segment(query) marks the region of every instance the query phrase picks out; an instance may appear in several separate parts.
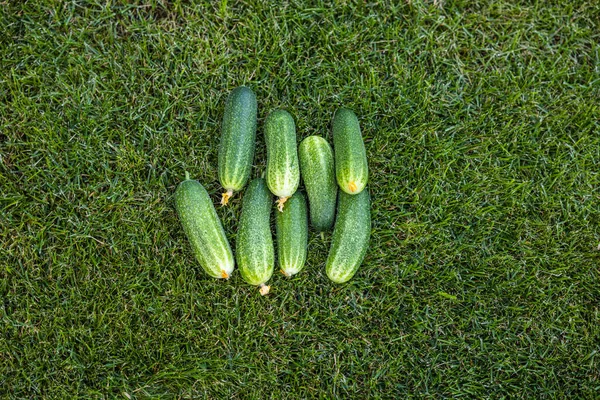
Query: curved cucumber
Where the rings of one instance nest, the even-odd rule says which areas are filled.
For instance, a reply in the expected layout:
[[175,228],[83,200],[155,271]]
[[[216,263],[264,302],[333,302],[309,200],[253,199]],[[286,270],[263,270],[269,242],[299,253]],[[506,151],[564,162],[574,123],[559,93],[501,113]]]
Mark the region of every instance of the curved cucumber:
[[255,94],[251,89],[242,86],[233,90],[226,101],[222,125],[222,133],[218,158],[218,171],[220,183],[226,191],[222,196],[221,204],[225,205],[234,192],[243,189],[250,176],[254,156],[256,137],[257,115],[257,103]]
[[330,250],[326,265],[326,273],[331,280],[337,283],[344,283],[352,278],[361,264],[367,251],[370,236],[371,224],[369,190],[363,190],[360,194],[352,195],[340,191],[337,216]]
[[323,138],[319,136],[309,136],[302,141],[299,146],[299,155],[301,175],[305,185],[309,201],[311,225],[318,231],[330,230],[334,224],[336,201],[338,189],[336,182],[335,176],[333,152],[328,142]]
[[301,192],[297,191],[287,202],[284,211],[276,214],[276,228],[279,265],[283,274],[287,276],[291,276],[299,272],[304,266],[306,260],[308,235],[308,224],[306,204],[304,196]]
[[367,184],[368,178],[368,167],[365,148],[360,129],[358,120],[354,112],[348,109],[343,108],[338,110],[335,114],[333,122],[333,132],[335,155],[335,160],[336,176],[338,184],[343,191],[349,194],[357,194],[361,192]]
[[264,284],[272,277],[274,266],[274,247],[270,227],[271,195],[264,180],[259,178],[251,181],[244,195],[236,248],[236,259],[243,279],[250,284],[260,286],[261,294],[267,294],[270,288]]
[[191,245],[193,251],[198,261],[207,274],[216,278],[228,278],[234,270],[234,258],[223,228],[209,195],[203,186],[197,180],[190,180],[186,171],[186,180],[179,184],[175,193],[175,206],[185,233]]
[[268,187],[273,194],[279,197],[278,203],[279,207],[279,211],[283,211],[283,206],[287,199],[295,193],[299,184],[300,178],[300,174],[297,150],[296,135],[295,126],[293,118],[289,113],[283,110],[276,110],[269,114],[265,122],[265,134],[267,154],[267,160],[266,179]]

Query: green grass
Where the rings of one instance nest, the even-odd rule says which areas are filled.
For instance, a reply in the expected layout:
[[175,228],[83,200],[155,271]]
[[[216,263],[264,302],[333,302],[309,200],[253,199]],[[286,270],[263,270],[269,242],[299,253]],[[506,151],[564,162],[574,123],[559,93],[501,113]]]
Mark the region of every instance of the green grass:
[[[382,5],[366,2],[287,1],[280,6],[254,2],[141,2],[43,1],[3,2],[0,15],[0,397],[29,398],[406,398],[595,398],[600,390],[600,49],[600,3],[593,1],[445,1],[442,7],[418,0]],[[373,225],[371,246],[361,270],[348,285],[330,284],[323,269],[330,241],[311,232],[307,268],[292,280],[276,274],[269,297],[262,297],[235,272],[228,282],[208,278],[196,263],[176,217],[172,194],[186,170],[202,182],[218,202],[217,153],[224,101],[230,89],[243,84],[252,86],[259,100],[259,139],[253,177],[265,170],[263,123],[268,111],[283,106],[296,118],[299,139],[315,133],[331,139],[330,121],[337,106],[353,108],[360,119],[369,158]],[[242,195],[235,195],[230,208],[217,208],[234,248]]]

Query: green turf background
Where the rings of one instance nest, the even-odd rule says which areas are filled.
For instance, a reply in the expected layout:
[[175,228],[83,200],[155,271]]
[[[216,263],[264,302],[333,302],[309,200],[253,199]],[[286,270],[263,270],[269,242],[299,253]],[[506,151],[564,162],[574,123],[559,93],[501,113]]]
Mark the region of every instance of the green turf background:
[[[407,398],[596,398],[600,390],[600,173],[600,3],[596,1],[447,1],[440,5],[425,1],[365,2],[288,1],[270,4],[266,2],[66,1],[3,1],[0,12],[0,396],[19,398]],[[268,298],[244,282],[237,271],[228,282],[208,278],[197,265],[175,215],[172,193],[186,170],[203,183],[217,203],[220,193],[217,177],[217,153],[224,100],[230,90],[244,83],[254,88],[259,101],[258,147],[253,177],[262,174],[265,159],[262,123],[269,110],[281,107],[293,113],[299,138],[318,133],[331,141],[330,121],[337,106],[352,107],[360,118],[369,159],[373,226],[370,250],[359,273],[347,286],[329,283],[323,270],[330,239],[311,234],[306,271],[291,279],[276,274]],[[217,209],[233,246],[242,197],[235,196],[230,207]]]

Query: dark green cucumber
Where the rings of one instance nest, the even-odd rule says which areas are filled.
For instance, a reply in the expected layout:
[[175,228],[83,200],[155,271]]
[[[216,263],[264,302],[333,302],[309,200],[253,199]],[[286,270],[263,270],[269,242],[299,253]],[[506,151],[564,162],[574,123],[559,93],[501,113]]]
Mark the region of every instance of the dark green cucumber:
[[335,161],[336,177],[338,184],[343,191],[349,194],[357,194],[361,192],[367,184],[368,178],[368,167],[365,148],[360,129],[358,120],[354,112],[348,109],[343,108],[338,110],[335,114],[333,122],[333,132],[335,156]]
[[274,195],[279,197],[278,201],[279,211],[282,211],[285,201],[295,193],[299,184],[300,178],[299,164],[297,150],[295,123],[292,116],[287,112],[283,110],[276,110],[269,114],[265,122],[265,134],[267,154],[267,161],[266,178],[267,184],[270,190]]
[[306,203],[304,196],[301,192],[297,191],[294,195],[289,198],[283,211],[276,213],[276,228],[278,252],[278,260],[280,268],[283,274],[287,276],[291,276],[299,272],[304,266],[306,260],[308,235],[308,223]]
[[272,277],[274,267],[274,248],[270,225],[270,214],[272,203],[272,197],[263,178],[259,178],[251,181],[244,194],[236,247],[236,260],[243,279],[250,284],[260,286],[261,294],[267,294],[270,288],[264,284]]
[[228,278],[234,270],[234,258],[223,228],[209,195],[203,186],[197,180],[190,180],[186,171],[186,180],[179,184],[175,193],[175,206],[185,233],[191,245],[193,251],[198,261],[207,274],[216,278]]
[[326,264],[326,273],[333,282],[340,283],[346,282],[353,277],[361,264],[368,248],[371,228],[370,203],[369,191],[365,189],[358,194],[352,195],[343,192],[339,194],[337,215],[329,255]]
[[222,132],[218,160],[218,170],[220,183],[226,191],[222,196],[221,204],[225,205],[234,192],[242,189],[248,181],[251,171],[255,150],[257,119],[257,103],[255,94],[251,89],[241,86],[232,91],[226,102],[222,125]]
[[328,142],[323,138],[319,136],[309,136],[302,141],[299,146],[299,155],[301,175],[305,185],[309,201],[311,226],[318,231],[330,230],[334,224],[336,202],[338,187],[336,183],[333,152]]

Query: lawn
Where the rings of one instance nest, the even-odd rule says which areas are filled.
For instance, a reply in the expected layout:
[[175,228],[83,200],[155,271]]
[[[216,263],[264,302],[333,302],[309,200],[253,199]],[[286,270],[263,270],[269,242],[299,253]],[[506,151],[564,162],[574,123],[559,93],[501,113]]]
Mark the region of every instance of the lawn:
[[[156,1],[42,1],[3,1],[0,11],[0,398],[245,398],[254,399],[345,398],[597,398],[600,389],[600,4],[596,1],[395,1],[387,3],[356,1],[212,2]],[[187,172],[203,183],[217,204],[221,190],[217,177],[217,153],[226,94],[238,85],[252,86],[260,105],[254,178],[265,170],[263,123],[269,111],[283,107],[296,118],[298,140],[315,133],[330,140],[333,112],[342,105],[353,109],[359,117],[369,160],[373,226],[369,251],[355,279],[344,285],[331,284],[323,270],[332,234],[310,233],[306,270],[291,279],[275,274],[270,295],[263,297],[236,272],[229,281],[211,279],[201,270],[182,231],[174,207],[173,192]],[[217,209],[233,247],[244,193],[234,196],[230,206]]]

